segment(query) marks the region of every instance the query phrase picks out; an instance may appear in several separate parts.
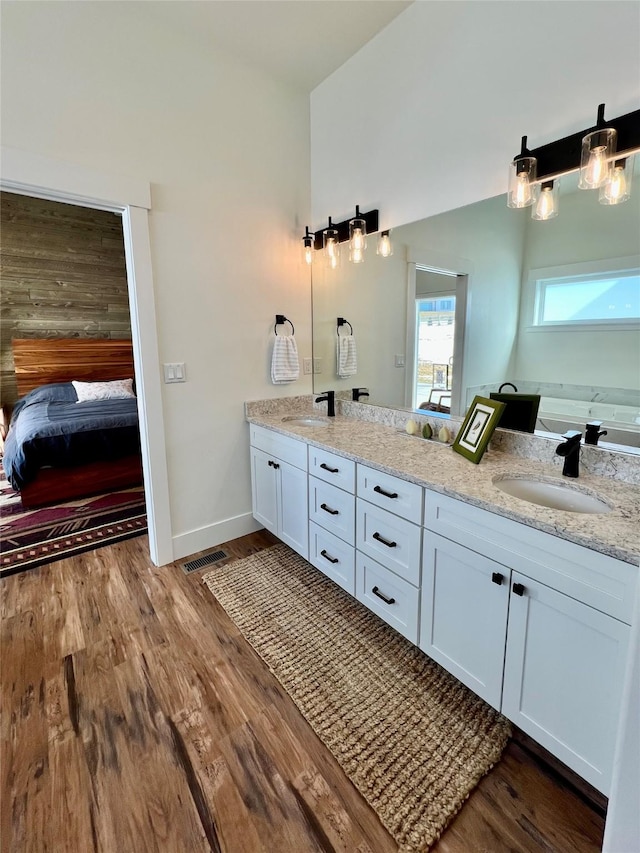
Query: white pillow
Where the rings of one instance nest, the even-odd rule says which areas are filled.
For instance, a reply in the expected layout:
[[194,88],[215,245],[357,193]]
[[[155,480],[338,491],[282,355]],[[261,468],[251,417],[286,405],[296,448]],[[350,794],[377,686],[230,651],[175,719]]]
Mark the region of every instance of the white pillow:
[[78,402],[82,402],[121,398],[135,397],[133,390],[133,379],[118,380],[101,382],[92,382],[72,381],[72,385],[76,391],[78,398]]

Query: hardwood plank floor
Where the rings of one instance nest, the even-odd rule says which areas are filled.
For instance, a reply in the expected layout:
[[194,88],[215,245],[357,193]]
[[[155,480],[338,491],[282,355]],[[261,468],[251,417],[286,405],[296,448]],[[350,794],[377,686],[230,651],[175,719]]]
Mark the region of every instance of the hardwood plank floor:
[[[140,537],[1,580],[2,740],[2,790],[0,849],[5,853],[55,851],[115,853],[199,853],[392,853],[398,848],[289,698],[202,583],[202,570],[186,576],[179,563],[158,569],[149,562],[147,537]],[[603,811],[559,775],[556,769],[514,738],[500,763],[485,777],[433,849],[437,853],[590,853],[600,850],[604,822]],[[221,545],[234,560],[267,547],[277,541],[264,531]]]

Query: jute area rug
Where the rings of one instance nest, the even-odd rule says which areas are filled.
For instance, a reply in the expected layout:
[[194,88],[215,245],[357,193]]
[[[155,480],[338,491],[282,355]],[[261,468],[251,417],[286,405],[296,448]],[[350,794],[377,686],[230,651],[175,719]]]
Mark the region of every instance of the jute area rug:
[[465,802],[472,789],[499,759],[512,731],[509,722],[434,662],[286,546],[278,545],[249,557],[218,567],[202,579],[292,698],[298,708],[379,817],[403,853],[425,853]]
[[22,507],[19,494],[15,492],[7,481],[0,465],[0,578],[145,533],[147,526],[144,490],[141,486],[31,510]]

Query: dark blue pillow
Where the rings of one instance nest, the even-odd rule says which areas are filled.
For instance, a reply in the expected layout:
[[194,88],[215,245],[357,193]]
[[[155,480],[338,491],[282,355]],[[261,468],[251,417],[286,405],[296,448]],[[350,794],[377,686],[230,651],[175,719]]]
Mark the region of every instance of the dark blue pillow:
[[12,418],[16,417],[21,409],[26,406],[38,403],[61,402],[77,402],[77,394],[71,382],[67,383],[55,383],[43,385],[34,389],[17,401],[14,408]]

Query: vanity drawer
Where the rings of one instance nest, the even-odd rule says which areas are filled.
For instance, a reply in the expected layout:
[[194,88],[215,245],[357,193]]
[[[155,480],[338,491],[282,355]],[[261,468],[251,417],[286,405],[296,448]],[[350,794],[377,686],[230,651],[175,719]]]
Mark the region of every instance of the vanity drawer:
[[266,453],[305,471],[307,470],[307,443],[259,426],[250,424],[250,444]]
[[354,547],[318,525],[310,521],[309,526],[310,555],[309,560],[313,565],[329,578],[353,596],[355,596],[355,551]]
[[358,498],[357,503],[357,511],[356,538],[357,548],[367,554],[416,587],[420,586],[421,562],[421,528],[408,521]]
[[402,517],[419,524],[422,518],[422,502],[423,488],[415,484],[365,466],[358,464],[357,469],[357,494],[371,503]]
[[356,598],[368,608],[414,644],[418,644],[419,590],[369,557],[357,551],[356,556]]
[[626,623],[631,624],[635,588],[638,581],[638,567],[545,532],[455,499],[426,490],[424,524],[426,528],[588,605]]
[[308,469],[310,474],[345,490],[351,493],[355,493],[355,463],[349,459],[319,448],[309,446]]
[[355,541],[355,496],[314,477],[309,477],[309,520],[315,522],[352,546]]

